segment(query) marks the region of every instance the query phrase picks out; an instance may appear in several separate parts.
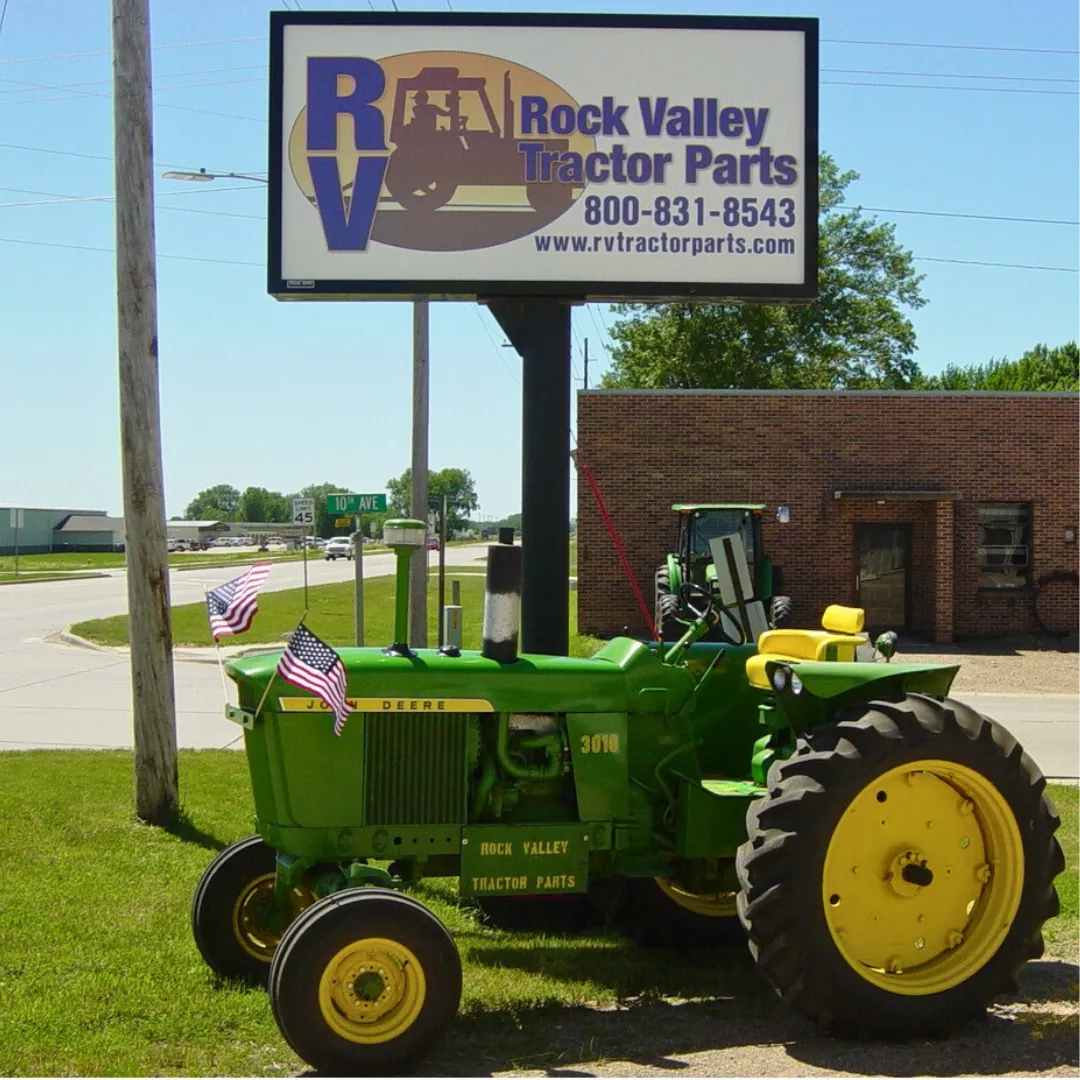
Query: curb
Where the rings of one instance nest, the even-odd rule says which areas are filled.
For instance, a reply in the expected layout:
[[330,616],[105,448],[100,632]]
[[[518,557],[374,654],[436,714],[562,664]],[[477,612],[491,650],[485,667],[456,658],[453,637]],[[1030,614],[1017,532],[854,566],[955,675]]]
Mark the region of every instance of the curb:
[[[45,640],[51,643],[59,642],[101,653],[126,656],[130,654],[130,647],[116,646],[103,646],[75,634],[68,630],[63,630],[56,634],[47,636]],[[218,664],[218,651],[211,648],[180,647],[172,649],[175,661],[184,662]],[[221,651],[221,658],[226,661],[238,658],[280,651],[284,644],[261,643]]]
[[0,586],[60,581],[65,580],[77,580],[109,577],[110,574],[102,572],[63,572],[54,575],[45,571],[39,576],[29,576],[0,580]]

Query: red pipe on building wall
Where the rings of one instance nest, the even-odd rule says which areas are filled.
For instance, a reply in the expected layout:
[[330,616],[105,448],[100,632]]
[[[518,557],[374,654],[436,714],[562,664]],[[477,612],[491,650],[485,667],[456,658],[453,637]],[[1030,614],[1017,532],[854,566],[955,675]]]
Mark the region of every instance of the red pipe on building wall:
[[607,529],[611,537],[625,574],[641,611],[652,640],[659,641],[660,638],[652,615],[634,576],[613,522],[608,512],[591,469],[586,464],[577,462],[576,453],[572,453],[572,457],[578,467],[585,475]]

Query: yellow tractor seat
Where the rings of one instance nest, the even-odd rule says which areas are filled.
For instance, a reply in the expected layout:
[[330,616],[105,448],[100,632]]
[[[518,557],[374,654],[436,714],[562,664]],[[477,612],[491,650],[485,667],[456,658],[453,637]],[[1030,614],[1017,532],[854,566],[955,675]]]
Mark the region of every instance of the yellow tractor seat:
[[823,630],[805,630],[783,629],[765,631],[758,639],[758,653],[746,661],[746,671],[749,682],[758,689],[771,690],[765,667],[770,662],[809,660],[814,661],[830,660],[844,662],[855,661],[857,646],[868,644],[868,636],[861,633],[865,619],[864,609],[830,605],[822,617]]

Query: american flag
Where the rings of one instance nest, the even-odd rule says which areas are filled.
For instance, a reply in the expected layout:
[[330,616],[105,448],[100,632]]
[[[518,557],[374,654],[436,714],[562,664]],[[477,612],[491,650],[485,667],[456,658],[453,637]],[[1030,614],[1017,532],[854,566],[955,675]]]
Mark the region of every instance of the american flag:
[[222,636],[241,633],[249,629],[257,609],[257,593],[270,571],[272,563],[261,563],[252,567],[244,574],[207,593],[206,598],[211,631],[215,642]]
[[335,715],[334,734],[340,736],[351,711],[346,700],[346,677],[343,664],[337,652],[301,624],[292,634],[278,665],[278,673],[287,680],[314,693],[326,703]]

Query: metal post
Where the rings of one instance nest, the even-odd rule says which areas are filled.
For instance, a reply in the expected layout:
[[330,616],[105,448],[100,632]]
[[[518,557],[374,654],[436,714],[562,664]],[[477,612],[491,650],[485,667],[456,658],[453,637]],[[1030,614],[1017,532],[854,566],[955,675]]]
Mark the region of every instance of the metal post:
[[303,535],[301,539],[303,570],[304,592],[304,609],[306,613],[309,609],[308,596],[308,572],[307,563],[308,559],[307,555],[308,551],[307,537]]
[[355,644],[359,647],[364,645],[363,580],[363,515],[358,515],[355,520],[356,529],[353,537],[355,572],[354,597],[355,632]]
[[15,557],[15,577],[19,577],[19,534],[20,524],[23,514],[22,509],[17,509],[12,511],[15,527],[14,531]]
[[127,586],[130,629],[137,817],[154,825],[173,821],[178,807],[178,784],[174,685],[160,429],[153,194],[149,0],[113,0],[115,201],[119,390],[124,506],[128,563]]
[[570,347],[570,304],[556,300],[533,298],[519,301],[507,300],[491,301],[488,307],[523,359],[522,420],[522,532],[521,644],[523,652],[566,655],[569,644],[569,531],[570,509],[569,441],[571,380]]
[[[429,302],[417,300],[413,304],[413,413],[410,517],[428,523],[428,440],[429,418]],[[428,555],[425,547],[412,552],[411,569],[409,640],[413,647],[427,646],[427,583]]]
[[447,496],[444,492],[440,497],[439,521],[440,541],[438,565],[438,643],[441,648],[446,643],[444,639],[445,583],[445,553],[447,534],[446,522],[447,512]]

